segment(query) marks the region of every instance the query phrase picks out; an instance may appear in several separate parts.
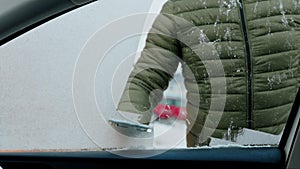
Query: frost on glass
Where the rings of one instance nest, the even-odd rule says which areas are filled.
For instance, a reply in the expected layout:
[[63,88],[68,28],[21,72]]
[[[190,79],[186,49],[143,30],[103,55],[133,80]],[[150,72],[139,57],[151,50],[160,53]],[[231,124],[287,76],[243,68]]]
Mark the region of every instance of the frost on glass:
[[[182,64],[178,67],[173,79],[165,91],[155,91],[163,94],[163,98],[153,113],[150,129],[142,130],[151,134],[151,138],[145,139],[132,139],[119,133],[109,123],[109,119],[128,120],[136,122],[139,117],[131,114],[119,114],[115,108],[127,77],[144,46],[147,33],[165,0],[159,1],[143,1],[137,0],[128,2],[115,0],[108,0],[97,3],[86,10],[75,12],[71,15],[66,15],[65,20],[58,20],[54,22],[57,26],[46,25],[23,37],[1,48],[0,75],[2,79],[0,96],[3,100],[0,104],[2,112],[0,121],[1,129],[0,149],[24,150],[41,149],[86,149],[91,150],[131,149],[154,149],[187,148],[185,138],[188,124],[194,123],[186,118],[188,112],[186,108],[187,101],[185,97],[187,93],[182,75]],[[213,40],[209,39],[203,28],[198,28],[192,20],[189,24],[193,26],[187,36],[196,38],[179,38],[180,41],[189,45],[194,40],[197,44],[212,49],[211,54],[218,60],[219,52],[226,49],[227,55],[232,57],[227,60],[236,60],[240,59],[234,52],[239,49],[233,45],[234,31],[229,25],[222,29],[221,16],[230,21],[232,13],[243,7],[239,0],[218,0],[218,16],[211,22],[212,30],[217,38]],[[238,127],[232,119],[221,138],[210,137],[209,147],[252,146],[278,146],[282,133],[275,135],[240,127]],[[279,21],[282,27],[289,29],[291,23],[296,23],[298,18],[288,15],[288,11],[285,11],[285,0],[277,0],[278,4],[267,9],[266,21],[263,25],[267,32],[265,36],[269,45],[272,40],[271,12],[276,9],[280,10]],[[274,90],[285,81],[296,76],[294,69],[295,59],[288,56],[288,71],[282,72],[278,71],[263,78],[264,83],[270,91]],[[209,69],[205,72],[195,72],[194,76],[204,76],[203,84],[212,83],[209,77],[215,74],[211,69],[223,68],[221,62],[216,63],[204,63]],[[233,65],[232,73],[239,74],[247,72],[246,68],[239,65]],[[259,1],[253,1],[253,16],[260,15]],[[195,5],[202,5],[204,9],[208,8],[210,0],[198,0]],[[292,49],[294,45],[287,36],[284,44],[287,49]],[[267,70],[272,71],[275,67],[271,61],[265,65]],[[224,92],[217,85],[212,87],[218,94]],[[111,10],[112,4],[117,4],[121,10]],[[180,8],[176,8],[174,12],[179,12],[178,16],[183,16]],[[78,22],[74,27],[74,20],[82,18],[83,23]],[[226,46],[218,45],[226,40],[230,45]],[[300,5],[299,0],[294,0],[295,7]],[[142,128],[136,127],[134,132],[140,132]],[[211,108],[220,106],[217,101]],[[58,32],[56,28],[66,27]],[[265,52],[271,55],[271,48]],[[204,103],[209,104],[209,100],[205,99]],[[203,51],[197,51],[201,56]],[[18,45],[26,49],[16,47]],[[208,125],[211,121],[205,121]],[[123,5],[127,5],[125,9]],[[102,15],[105,11],[106,15]]]

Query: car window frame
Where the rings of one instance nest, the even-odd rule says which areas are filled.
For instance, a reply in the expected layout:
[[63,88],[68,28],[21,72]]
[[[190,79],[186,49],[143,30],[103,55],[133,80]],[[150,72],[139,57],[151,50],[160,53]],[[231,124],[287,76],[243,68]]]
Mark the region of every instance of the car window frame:
[[[249,148],[241,147],[227,147],[179,149],[169,150],[159,155],[145,158],[129,158],[116,155],[109,150],[97,151],[87,151],[83,150],[71,152],[0,152],[0,165],[6,168],[14,167],[21,168],[25,166],[48,167],[50,168],[55,167],[61,168],[73,166],[75,168],[79,168],[83,166],[89,166],[93,168],[96,168],[104,166],[112,168],[124,164],[128,164],[129,167],[134,168],[140,168],[140,166],[132,165],[131,161],[138,161],[147,164],[154,164],[167,163],[189,165],[194,164],[209,167],[220,167],[224,168],[227,166],[233,168],[247,167],[252,168],[286,168],[291,158],[294,149],[299,139],[297,139],[299,136],[299,111],[295,111],[299,106],[299,90],[293,106],[293,113],[290,114],[287,125],[285,128],[281,141],[278,147],[253,147]],[[52,13],[45,17],[37,19],[35,22],[28,23],[26,26],[14,31],[13,33],[1,39],[0,40],[0,46],[5,44],[27,32],[57,17],[93,2],[96,0],[93,0],[88,2],[77,4],[61,11]],[[116,150],[119,151],[123,151],[130,154],[144,154],[156,152],[162,150]],[[72,161],[76,158],[76,162]],[[252,154],[250,157],[248,153]]]
[[[16,7],[12,8],[12,10],[3,14],[3,16],[0,16],[1,21],[0,32],[0,46],[5,44],[31,30],[52,20],[62,15],[72,11],[76,9],[96,1],[98,0],[54,0],[52,1],[46,0],[42,2],[30,0],[28,2]],[[37,6],[42,9],[48,9],[44,11],[40,10],[36,13],[31,13],[26,16],[26,11],[31,9],[31,6]],[[12,13],[18,13],[20,18],[16,17],[12,19],[11,18]]]

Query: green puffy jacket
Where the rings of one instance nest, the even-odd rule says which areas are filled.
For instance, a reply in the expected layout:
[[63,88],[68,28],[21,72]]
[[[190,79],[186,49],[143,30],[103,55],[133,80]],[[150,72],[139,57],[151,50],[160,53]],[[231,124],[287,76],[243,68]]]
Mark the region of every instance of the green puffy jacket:
[[243,128],[248,128],[274,134],[280,134],[284,127],[300,83],[300,0],[172,0],[168,0],[163,7],[160,14],[156,19],[148,35],[145,47],[130,76],[118,106],[118,110],[143,114],[142,123],[148,123],[153,109],[162,98],[163,92],[167,87],[175,72],[179,63],[182,63],[182,70],[187,91],[187,146],[195,146],[206,144],[210,136],[219,138],[228,137],[228,128],[232,133],[236,133]]

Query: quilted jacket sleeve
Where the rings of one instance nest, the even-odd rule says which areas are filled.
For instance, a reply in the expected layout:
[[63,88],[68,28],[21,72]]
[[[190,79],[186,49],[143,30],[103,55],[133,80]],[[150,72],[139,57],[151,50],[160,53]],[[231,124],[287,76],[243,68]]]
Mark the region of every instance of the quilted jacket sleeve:
[[173,1],[167,1],[164,5],[160,13],[156,18],[147,36],[146,44],[141,54],[128,78],[126,85],[118,105],[118,110],[128,112],[137,113],[143,115],[139,122],[141,123],[148,124],[151,118],[153,109],[163,97],[163,92],[168,86],[169,82],[172,78],[178,66],[180,54],[179,42],[176,38],[176,29],[173,11]]

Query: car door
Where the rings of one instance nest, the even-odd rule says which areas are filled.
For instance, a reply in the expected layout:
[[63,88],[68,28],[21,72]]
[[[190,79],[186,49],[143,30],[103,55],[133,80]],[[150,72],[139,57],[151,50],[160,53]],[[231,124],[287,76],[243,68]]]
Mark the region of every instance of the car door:
[[[5,169],[14,168],[114,168],[118,166],[136,168],[147,166],[173,165],[198,166],[204,168],[272,168],[277,169],[300,168],[298,160],[299,152],[299,89],[286,126],[276,145],[243,145],[217,139],[215,144],[209,147],[188,148],[180,145],[185,141],[184,125],[180,125],[181,121],[165,121],[166,125],[160,123],[162,134],[144,138],[135,138],[124,136],[109,125],[108,118],[121,118],[114,109],[132,65],[139,54],[147,31],[164,1],[134,0],[119,1],[115,0],[83,1],[77,0],[45,0],[41,2],[32,0],[26,1],[5,1],[0,2],[0,9],[4,11],[0,16],[1,23],[0,28],[1,62],[0,71],[1,83],[0,88],[1,92],[0,149],[0,166]],[[153,141],[160,137],[168,142],[153,149]],[[175,130],[177,137],[173,138],[173,128],[180,126],[180,130]],[[265,137],[256,132],[252,137]]]

